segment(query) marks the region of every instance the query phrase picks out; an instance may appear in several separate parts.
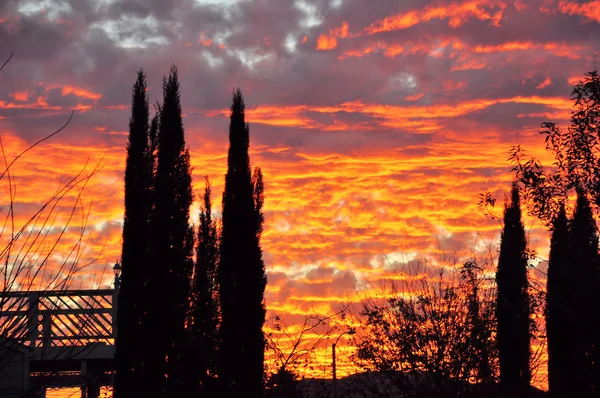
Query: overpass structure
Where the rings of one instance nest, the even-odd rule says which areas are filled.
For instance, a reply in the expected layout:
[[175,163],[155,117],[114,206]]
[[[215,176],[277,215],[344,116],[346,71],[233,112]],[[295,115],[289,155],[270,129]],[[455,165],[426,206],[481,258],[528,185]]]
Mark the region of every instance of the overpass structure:
[[116,335],[116,305],[119,289],[119,276],[115,280],[115,289],[89,290],[34,291],[23,292],[17,291],[0,292],[0,397],[44,397],[47,388],[56,387],[81,387],[81,398],[98,398],[101,386],[111,385],[114,372],[114,339]]

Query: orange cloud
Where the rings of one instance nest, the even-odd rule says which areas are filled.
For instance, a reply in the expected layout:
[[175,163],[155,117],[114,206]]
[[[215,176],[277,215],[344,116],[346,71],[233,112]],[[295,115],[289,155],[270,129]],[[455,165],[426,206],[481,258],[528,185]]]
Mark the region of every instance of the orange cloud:
[[423,97],[424,95],[424,93],[418,93],[420,94],[416,94],[408,96],[405,97],[405,100],[410,101],[416,101]]
[[536,85],[536,89],[542,89],[546,87],[547,87],[552,84],[552,82],[551,78],[547,77],[537,86]]
[[527,4],[522,0],[515,0],[515,1],[513,4],[514,6],[519,12],[527,8]]
[[600,0],[595,0],[583,3],[561,0],[558,4],[558,8],[561,13],[571,15],[578,15],[586,18],[591,21],[600,22]]
[[488,65],[485,61],[472,59],[472,55],[501,53],[521,51],[540,50],[548,52],[557,56],[574,59],[578,59],[590,49],[585,46],[570,46],[566,44],[553,42],[545,43],[536,43],[529,41],[514,41],[493,45],[479,45],[471,46],[455,37],[427,42],[405,42],[401,44],[389,44],[385,42],[373,41],[366,44],[363,48],[347,50],[337,57],[341,60],[352,57],[361,57],[373,54],[380,53],[387,57],[393,58],[400,55],[426,54],[432,57],[441,58],[457,58],[457,64],[450,70],[482,69]]
[[29,93],[26,91],[21,91],[19,92],[14,92],[12,95],[13,99],[17,101],[24,102],[28,100]]
[[330,35],[334,37],[341,38],[343,38],[352,37],[349,32],[349,27],[348,22],[344,21],[341,27],[330,30]]
[[359,50],[349,50],[342,53],[337,59],[343,59],[351,57],[361,57],[382,52],[386,57],[393,58],[400,55],[427,54],[434,57],[441,57],[444,55],[442,50],[448,47],[455,50],[464,48],[464,45],[458,41],[453,39],[448,39],[442,41],[433,43],[411,42],[406,42],[402,44],[390,44],[377,41],[368,43],[365,47]]
[[503,16],[503,12],[506,6],[505,2],[486,0],[472,0],[456,4],[433,6],[427,6],[422,10],[414,10],[388,17],[373,23],[364,31],[371,35],[384,32],[406,29],[420,23],[430,21],[434,19],[448,19],[451,27],[455,28],[460,26],[465,23],[468,19],[473,17],[482,20],[490,20],[495,26],[499,26]]
[[450,70],[451,72],[455,71],[474,70],[482,69],[488,67],[488,65],[485,61],[473,59],[469,59],[465,61],[462,61],[454,65]]
[[198,41],[198,43],[202,44],[204,46],[209,47],[212,45],[213,41],[212,39],[206,38],[205,37],[204,32],[202,32]]
[[488,46],[477,45],[471,50],[476,53],[496,53],[501,52],[522,51],[536,49],[542,49],[560,56],[576,59],[581,57],[576,52],[581,50],[585,50],[585,48],[580,46],[570,46],[566,44],[553,42],[545,43],[534,43],[530,41],[513,41],[491,46],[487,45]]
[[449,91],[454,91],[459,90],[465,87],[466,87],[466,82],[460,81],[458,82],[450,80],[448,80],[443,83],[444,90]]
[[102,95],[88,90],[72,86],[62,86],[61,93],[63,96],[71,94],[81,98],[87,99],[91,100],[96,101],[102,97]]
[[[405,106],[383,105],[358,101],[347,102],[333,106],[308,106],[304,105],[282,106],[266,105],[247,109],[246,113],[250,122],[274,126],[281,126],[328,131],[342,131],[350,129],[358,131],[371,131],[384,127],[410,130],[415,133],[439,130],[445,126],[435,119],[453,118],[482,110],[494,105],[509,103],[537,104],[546,106],[555,111],[563,111],[571,109],[571,100],[555,97],[525,96],[516,96],[507,98],[472,100],[449,104],[427,105],[409,105]],[[372,118],[368,123],[347,126],[336,121],[336,115],[341,113],[350,114],[359,114]],[[466,83],[462,82],[446,81],[443,88],[449,91],[458,90],[464,88]],[[334,119],[328,124],[310,116],[311,112],[331,115]],[[219,111],[205,112],[204,115],[211,117],[219,116],[227,117],[229,110],[224,109]]]
[[348,23],[344,21],[340,27],[329,30],[329,35],[322,34],[318,37],[317,42],[317,50],[331,50],[337,48],[337,38],[345,38],[358,36],[350,34],[349,29]]
[[318,37],[317,42],[316,50],[332,50],[336,48],[337,46],[337,39],[334,37],[322,34]]

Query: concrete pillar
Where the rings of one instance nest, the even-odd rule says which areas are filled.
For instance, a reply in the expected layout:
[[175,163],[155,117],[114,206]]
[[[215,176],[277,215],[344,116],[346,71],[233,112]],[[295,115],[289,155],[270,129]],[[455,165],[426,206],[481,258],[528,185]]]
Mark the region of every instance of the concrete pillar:
[[82,398],[99,398],[100,393],[100,389],[99,378],[95,371],[94,367],[89,364],[87,360],[83,360],[81,366],[81,374],[84,381],[84,386],[81,387],[82,394]]
[[38,317],[39,313],[39,309],[38,305],[39,301],[39,295],[36,293],[29,293],[28,312],[28,339],[31,348],[35,348],[35,344],[39,334],[38,327],[39,322]]
[[82,377],[83,381],[83,385],[81,387],[81,398],[88,398],[88,391],[87,386],[88,388],[88,383],[89,373],[88,364],[86,360],[82,360],[81,365],[80,373]]

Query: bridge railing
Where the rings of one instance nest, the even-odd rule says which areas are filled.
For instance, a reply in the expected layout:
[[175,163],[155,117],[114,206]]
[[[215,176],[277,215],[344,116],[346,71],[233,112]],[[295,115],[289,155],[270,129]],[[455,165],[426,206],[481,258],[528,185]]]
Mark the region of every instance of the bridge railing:
[[34,291],[26,292],[0,292],[0,337],[5,341],[10,341],[34,348],[76,346],[85,346],[91,343],[104,343],[112,346],[114,339],[113,320],[117,318],[113,304],[115,300],[115,290],[111,289],[97,290]]

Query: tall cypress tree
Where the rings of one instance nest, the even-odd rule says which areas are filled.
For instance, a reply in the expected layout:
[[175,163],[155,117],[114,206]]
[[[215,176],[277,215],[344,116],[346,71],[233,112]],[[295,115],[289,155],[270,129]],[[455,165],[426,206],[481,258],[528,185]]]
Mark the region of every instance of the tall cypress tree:
[[231,109],[229,133],[228,169],[225,179],[225,188],[223,196],[223,210],[221,248],[218,274],[222,318],[220,331],[221,335],[220,357],[221,368],[220,375],[225,392],[233,396],[260,397],[263,391],[263,369],[265,340],[262,329],[265,319],[264,291],[266,284],[266,277],[260,244],[260,236],[262,229],[263,186],[261,174],[258,170],[254,182],[251,173],[248,151],[249,147],[249,127],[245,120],[245,105],[240,89],[234,91]]
[[528,293],[526,239],[524,227],[522,222],[518,187],[514,184],[511,193],[511,201],[505,205],[504,214],[504,227],[502,233],[498,267],[496,275],[497,289],[497,340],[499,353],[500,373],[500,387],[504,392],[514,395],[526,394],[530,387],[531,376],[529,367],[530,351],[529,316],[530,310]]
[[584,192],[578,188],[576,207],[570,224],[569,237],[569,252],[571,260],[571,288],[569,306],[573,321],[569,326],[574,331],[570,342],[574,349],[574,360],[567,365],[575,369],[569,392],[584,395],[592,395],[598,393],[598,354],[598,328],[600,320],[598,314],[599,307],[598,296],[599,279],[598,274],[598,239],[597,228],[589,202]]
[[560,397],[565,396],[573,388],[570,384],[576,377],[577,370],[572,364],[574,359],[573,352],[573,342],[572,327],[576,321],[573,317],[571,310],[573,303],[571,303],[573,290],[577,283],[571,274],[570,265],[568,221],[564,205],[561,205],[558,214],[553,223],[547,278],[546,314],[546,324],[548,347],[548,370],[549,390],[552,396]]
[[192,298],[193,302],[190,323],[190,333],[191,347],[189,359],[190,381],[191,388],[195,391],[199,391],[207,396],[213,396],[217,391],[216,380],[218,361],[219,330],[219,308],[217,274],[217,268],[219,256],[219,240],[217,222],[212,217],[211,186],[207,176],[199,220],[196,251],[196,261],[194,266],[192,290]]
[[154,198],[155,204],[151,219],[151,243],[149,265],[149,276],[147,284],[149,308],[146,314],[145,333],[146,346],[145,379],[141,387],[150,392],[171,396],[185,389],[182,377],[185,366],[184,355],[187,348],[185,323],[189,309],[189,297],[193,262],[192,258],[194,235],[189,223],[189,209],[193,200],[192,196],[190,158],[184,135],[177,68],[173,65],[168,78],[163,78],[163,102],[160,111],[160,122],[158,128],[158,162],[156,170]]
[[128,396],[138,387],[143,348],[139,343],[139,337],[144,310],[143,287],[146,279],[145,270],[149,236],[147,232],[152,208],[153,156],[149,126],[149,112],[146,77],[140,68],[132,92],[132,105],[129,126],[129,136],[125,174],[124,211],[123,239],[121,260],[122,264],[122,279],[117,308],[117,324],[118,336],[116,340],[116,359],[115,396]]

